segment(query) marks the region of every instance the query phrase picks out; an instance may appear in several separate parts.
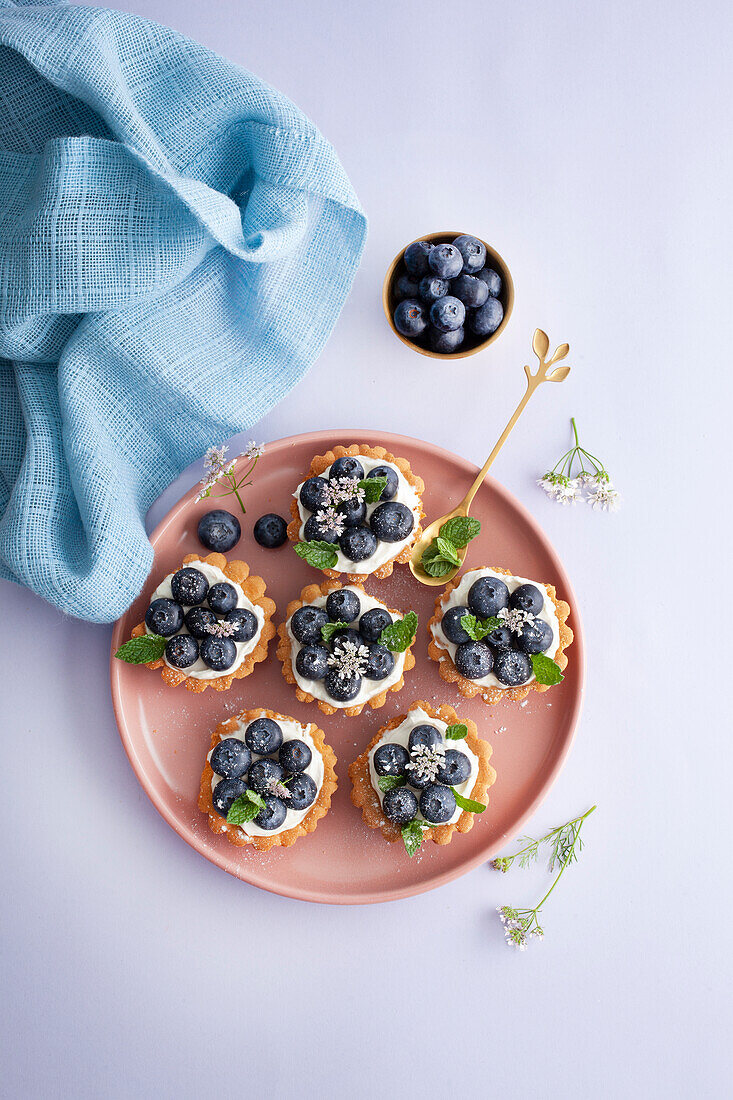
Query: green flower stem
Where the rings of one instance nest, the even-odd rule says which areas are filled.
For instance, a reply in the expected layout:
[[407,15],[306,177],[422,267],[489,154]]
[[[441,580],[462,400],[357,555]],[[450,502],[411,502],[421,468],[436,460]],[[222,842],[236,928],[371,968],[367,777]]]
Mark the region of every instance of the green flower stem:
[[584,821],[596,808],[595,804],[583,815],[577,820],[577,824],[574,829],[574,835],[572,844],[568,852],[566,857],[563,861],[559,872],[548,891],[532,911],[536,920],[536,915],[541,909],[559,882],[565,870],[572,860],[572,856]]

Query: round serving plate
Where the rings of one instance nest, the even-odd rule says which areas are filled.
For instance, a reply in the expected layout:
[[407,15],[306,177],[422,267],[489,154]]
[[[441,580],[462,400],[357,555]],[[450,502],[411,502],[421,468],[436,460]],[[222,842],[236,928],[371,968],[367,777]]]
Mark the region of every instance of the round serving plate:
[[[387,581],[367,580],[365,588],[389,606],[419,612],[420,624],[414,651],[417,661],[400,692],[389,693],[382,709],[365,708],[360,717],[326,716],[314,704],[298,703],[293,687],[285,683],[272,641],[267,660],[224,694],[208,689],[200,695],[164,684],[158,672],[111,659],[111,689],[120,736],[134,771],[153,804],[175,831],[202,856],[241,880],[284,896],[325,903],[357,904],[396,900],[440,886],[495,856],[516,835],[546,795],[569,750],[581,708],[584,672],[583,636],[572,589],[558,556],[526,509],[498,483],[489,479],[478,492],[472,512],[482,521],[482,532],[470,545],[466,566],[498,565],[539,581],[552,583],[573,608],[569,621],[575,633],[564,681],[546,693],[531,693],[525,705],[505,703],[490,707],[479,700],[467,700],[440,678],[437,664],[427,657],[427,626],[439,589],[428,589],[413,578],[407,566],[397,566]],[[351,801],[347,768],[380,726],[408,709],[415,700],[449,704],[476,722],[480,733],[493,747],[492,763],[498,773],[487,808],[467,835],[456,834],[444,848],[428,841],[411,860],[401,844],[388,844],[378,830],[369,830]],[[330,811],[313,834],[299,838],[293,847],[263,853],[230,845],[224,836],[213,835],[197,804],[200,776],[214,726],[233,714],[259,705],[322,727],[337,756],[338,787]],[[461,457],[421,440],[379,432],[350,430],[308,433],[270,442],[247,491],[242,540],[227,557],[247,561],[253,573],[263,577],[278,609],[273,621],[282,621],[286,605],[308,583],[322,583],[324,576],[301,561],[289,543],[276,550],[265,550],[255,543],[251,529],[258,516],[271,510],[288,518],[292,492],[308,471],[312,458],[339,444],[381,445],[396,456],[406,457],[425,482],[424,506],[428,518],[443,514],[463,496],[477,468]],[[186,553],[206,554],[196,535],[199,517],[214,507],[237,508],[235,498],[215,496],[197,503],[195,487],[177,503],[153,532],[154,566],[142,594],[113,628],[112,654],[143,618],[151,594],[162,577],[178,568]]]

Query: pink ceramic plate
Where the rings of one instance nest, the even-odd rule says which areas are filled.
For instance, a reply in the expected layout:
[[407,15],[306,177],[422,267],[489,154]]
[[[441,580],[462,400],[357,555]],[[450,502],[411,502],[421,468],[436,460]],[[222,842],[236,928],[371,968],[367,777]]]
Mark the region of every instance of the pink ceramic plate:
[[[539,805],[559,771],[570,746],[581,707],[584,660],[582,633],[570,583],[552,547],[525,509],[498,483],[489,480],[478,492],[473,513],[484,522],[481,534],[470,546],[467,567],[488,564],[510,567],[515,573],[554,584],[573,609],[569,622],[575,632],[564,682],[546,693],[531,693],[525,706],[467,701],[439,677],[437,665],[428,658],[426,628],[439,589],[429,589],[416,582],[406,566],[398,566],[387,582],[368,581],[366,587],[390,606],[418,611],[420,619],[415,668],[407,674],[402,692],[389,694],[382,710],[365,709],[360,717],[324,716],[314,704],[298,704],[292,687],[285,683],[272,641],[268,659],[224,694],[209,689],[201,695],[164,685],[159,673],[111,659],[112,696],[123,744],[143,788],[166,821],[200,854],[242,880],[277,893],[309,901],[350,904],[392,900],[423,892],[450,881],[499,853]],[[416,700],[450,704],[477,722],[480,733],[492,744],[497,780],[491,790],[489,807],[466,836],[457,833],[445,848],[429,843],[411,860],[401,845],[386,843],[378,831],[367,829],[352,802],[347,768],[377,729]],[[209,831],[207,818],[196,806],[201,769],[214,725],[239,710],[261,705],[322,727],[336,753],[339,785],[330,811],[312,835],[300,838],[292,848],[263,853],[234,847]],[[426,484],[425,507],[428,518],[445,513],[464,493],[477,471],[471,463],[435,446],[412,438],[365,431],[308,433],[271,443],[257,467],[254,485],[247,489],[242,539],[230,556],[247,560],[253,573],[263,576],[278,608],[274,621],[281,622],[286,605],[308,583],[326,579],[296,556],[290,543],[275,551],[259,548],[252,536],[252,525],[258,516],[271,510],[288,518],[291,494],[314,457],[336,445],[363,442],[407,458]],[[195,534],[200,515],[219,505],[233,509],[232,498],[196,502],[194,489],[175,506],[152,534],[156,562],[143,594],[114,627],[113,654],[143,617],[150,593],[187,553],[205,553]]]

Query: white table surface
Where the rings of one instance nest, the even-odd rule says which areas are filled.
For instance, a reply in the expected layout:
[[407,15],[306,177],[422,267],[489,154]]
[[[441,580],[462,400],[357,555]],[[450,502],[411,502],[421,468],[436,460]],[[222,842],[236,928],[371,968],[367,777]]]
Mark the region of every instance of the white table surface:
[[[547,879],[542,871],[499,875],[486,866],[427,896],[370,908],[318,907],[273,896],[237,882],[196,855],[167,827],[142,792],[125,758],[112,714],[107,669],[110,629],[68,620],[26,591],[2,584],[1,813],[4,1097],[264,1096],[720,1097],[730,1091],[731,732],[728,669],[730,633],[731,188],[729,19],[725,3],[436,3],[370,3],[135,0],[125,6],[178,28],[268,79],[308,113],[337,148],[371,221],[364,261],[334,335],[311,374],[251,435],[265,440],[319,427],[373,427],[422,436],[481,463],[519,395],[533,327],[571,345],[572,376],[534,398],[495,473],[532,511],[557,547],[574,582],[586,631],[589,679],[582,725],[564,771],[531,826],[537,834],[596,803],[580,862],[568,872],[545,912],[546,939],[521,955],[504,946],[495,906],[537,901]],[[383,269],[401,244],[426,231],[456,225],[493,241],[513,268],[518,298],[509,328],[493,350],[452,367],[417,357],[395,340],[380,313]],[[566,447],[573,413],[591,449],[603,455],[626,500],[616,517],[552,505],[533,482]],[[192,467],[151,510],[151,526],[199,475]],[[44,753],[44,778],[30,777],[25,759]]]

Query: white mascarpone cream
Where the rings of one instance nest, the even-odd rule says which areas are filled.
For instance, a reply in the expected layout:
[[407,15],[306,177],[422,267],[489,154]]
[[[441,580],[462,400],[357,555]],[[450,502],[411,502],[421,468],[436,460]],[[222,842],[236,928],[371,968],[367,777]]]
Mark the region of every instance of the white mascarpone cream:
[[[394,729],[385,731],[380,740],[369,753],[369,763],[370,781],[382,805],[385,793],[380,790],[378,784],[379,777],[375,769],[373,760],[375,752],[382,744],[395,743],[407,748],[410,734],[414,727],[424,724],[435,726],[444,738],[448,723],[431,717],[420,707],[410,710],[401,724]],[[465,739],[445,741],[446,749],[454,748],[462,753],[469,759],[471,770],[468,778],[464,783],[455,785],[455,790],[464,797],[470,798],[478,776],[479,760],[467,744]],[[451,824],[457,822],[463,811],[458,807],[448,822],[441,824]],[[424,817],[418,811],[417,820],[425,821]],[[420,791],[415,790],[416,796],[419,800]]]
[[[266,830],[257,825],[253,821],[239,825],[228,824],[227,828],[240,830],[248,836],[273,836],[295,827],[300,824],[315,803],[322,787],[324,776],[324,766],[322,756],[309,732],[310,727],[304,727],[292,719],[277,718],[277,723],[283,734],[283,744],[290,740],[300,740],[306,743],[312,754],[311,761],[303,773],[309,775],[313,780],[317,789],[316,798],[310,806],[302,810],[287,809],[286,817],[282,825],[275,829]],[[244,740],[244,734],[249,723],[239,721],[238,727],[220,735],[220,741],[229,738]],[[223,777],[213,772],[211,784],[212,793]],[[262,758],[259,754],[252,753],[252,763]],[[209,763],[213,749],[207,755]],[[287,799],[282,800],[287,808]]]
[[[293,673],[297,684],[304,691],[338,709],[342,709],[359,706],[378,694],[388,690],[399,681],[403,673],[406,652],[393,652],[394,666],[390,674],[382,680],[370,680],[363,676],[358,695],[347,701],[339,701],[333,698],[327,693],[323,681],[306,679],[296,670],[296,657],[302,645],[293,635],[289,618],[287,625],[291,646],[291,661]],[[361,608],[359,617],[367,611],[377,607],[387,610],[386,605],[360,590],[345,584],[344,588],[354,592],[359,599]],[[327,597],[322,595],[307,605],[325,608]],[[349,626],[358,629],[358,619]]]
[[[457,587],[451,591],[449,598],[442,605],[441,617],[454,606],[467,606],[469,590],[475,581],[482,577],[493,577],[505,582],[510,594],[522,584],[531,584],[541,592],[544,599],[543,608],[536,617],[545,620],[552,630],[552,641],[545,654],[554,659],[559,648],[559,623],[553,601],[544,585],[526,578],[498,573],[489,568],[478,568],[467,572]],[[448,652],[453,661],[458,646],[449,641],[443,632],[441,622],[431,624],[431,631],[436,644]],[[487,676],[470,681],[480,686],[502,690],[510,690],[508,686],[500,682],[492,671]],[[533,672],[522,686],[531,683],[535,678]]]
[[[206,562],[196,561],[188,563],[184,568],[194,568],[204,574],[210,587],[216,583],[223,582],[233,586],[237,595],[237,608],[245,608],[254,614],[257,620],[258,627],[253,637],[245,642],[235,642],[237,654],[234,662],[231,667],[223,671],[215,671],[207,667],[199,656],[191,666],[184,669],[179,669],[172,665],[163,657],[164,662],[171,668],[193,678],[204,680],[211,680],[233,674],[239,667],[245,658],[255,647],[258,641],[264,624],[265,618],[262,608],[250,601],[239,585],[228,577],[221,569]],[[174,574],[168,574],[151,596],[151,603],[158,598],[173,599],[171,581]],[[190,633],[184,625],[178,633],[186,634]],[[188,605],[183,605],[185,614],[189,609]],[[151,633],[146,625],[146,633]]]
[[[392,500],[404,504],[412,511],[415,522],[413,529],[406,539],[396,542],[378,540],[376,552],[364,561],[354,562],[344,556],[337,543],[333,544],[337,555],[336,571],[366,576],[397,556],[413,539],[415,530],[420,522],[420,500],[415,490],[395,464],[379,459],[359,454],[352,457],[358,458],[364,470],[365,476],[377,466],[386,466],[395,471],[398,479],[398,489]],[[300,491],[304,483],[300,482],[294,494],[298,506],[301,522],[299,537],[303,540],[305,523],[312,513],[306,510],[300,502]],[[381,501],[366,505],[366,524],[368,524],[372,513]],[[320,476],[328,479],[331,467],[329,466]]]

